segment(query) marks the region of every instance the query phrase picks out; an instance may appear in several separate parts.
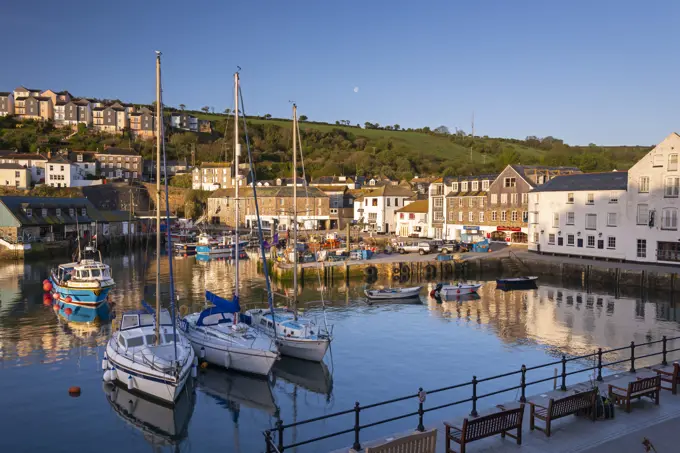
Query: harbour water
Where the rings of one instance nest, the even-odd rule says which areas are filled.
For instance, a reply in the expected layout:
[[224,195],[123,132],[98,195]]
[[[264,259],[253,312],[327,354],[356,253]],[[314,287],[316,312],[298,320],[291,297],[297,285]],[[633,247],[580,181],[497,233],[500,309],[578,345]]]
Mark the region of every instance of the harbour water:
[[[41,283],[53,262],[0,265],[0,451],[13,452],[43,451],[58,452],[89,451],[107,452],[194,451],[263,452],[263,429],[273,428],[278,417],[288,423],[351,408],[356,400],[367,404],[417,392],[419,387],[432,389],[506,372],[555,360],[563,354],[580,355],[627,344],[680,335],[680,307],[667,297],[657,299],[616,297],[612,294],[585,292],[542,280],[538,289],[507,292],[496,290],[494,282],[485,282],[477,299],[439,303],[428,297],[430,283],[425,283],[419,304],[367,303],[363,296],[363,281],[339,282],[325,290],[327,323],[334,325],[334,341],[323,365],[286,359],[279,360],[269,380],[210,368],[200,373],[193,392],[186,393],[174,411],[127,393],[126,389],[108,390],[102,384],[101,360],[111,325],[84,328],[62,322],[42,301]],[[227,261],[203,262],[187,257],[175,261],[176,287],[181,303],[193,311],[202,308],[205,289],[228,296],[233,290],[232,266]],[[111,296],[118,313],[125,308],[138,308],[142,298],[153,302],[153,263],[137,254],[108,257],[117,286]],[[353,414],[287,431],[287,443],[352,427]],[[264,306],[264,282],[253,261],[243,263],[241,301]],[[322,319],[320,284],[307,284],[299,296],[308,315]],[[408,401],[362,414],[362,424],[416,410],[416,402]],[[362,441],[416,426],[416,417],[362,431]],[[350,434],[291,451],[322,452],[353,444]],[[427,415],[429,423],[467,413],[470,406],[458,406]],[[466,392],[428,395],[428,406],[470,397]],[[513,392],[479,401],[479,408],[518,398]],[[517,384],[513,381],[493,383],[479,390],[481,394]],[[82,394],[77,399],[68,395],[69,386],[81,386]],[[167,262],[163,261],[163,284],[168,285]]]

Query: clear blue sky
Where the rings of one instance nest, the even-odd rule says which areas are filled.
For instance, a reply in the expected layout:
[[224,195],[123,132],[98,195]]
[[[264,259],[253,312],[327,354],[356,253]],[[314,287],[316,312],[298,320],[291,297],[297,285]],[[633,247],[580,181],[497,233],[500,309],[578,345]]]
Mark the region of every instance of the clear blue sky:
[[163,50],[164,93],[166,104],[199,108],[207,104],[220,111],[233,105],[232,74],[240,65],[247,113],[290,116],[289,100],[296,100],[301,113],[320,121],[350,120],[353,124],[367,121],[412,127],[444,125],[469,131],[471,116],[475,111],[476,134],[522,138],[528,135],[553,135],[573,144],[654,144],[673,131],[680,131],[680,26],[680,1],[524,0],[520,1],[329,1],[313,0],[241,1],[231,0],[192,2],[136,0],[96,1],[6,0],[0,8],[4,33],[0,71],[0,92],[21,85],[38,88],[67,89],[76,95],[120,99],[130,102],[151,102],[154,98],[154,50]]

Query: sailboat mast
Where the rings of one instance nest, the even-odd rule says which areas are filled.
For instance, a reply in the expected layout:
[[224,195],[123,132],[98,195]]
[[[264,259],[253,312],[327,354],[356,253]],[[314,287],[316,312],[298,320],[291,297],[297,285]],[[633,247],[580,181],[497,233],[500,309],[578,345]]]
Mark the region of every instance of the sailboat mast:
[[161,141],[163,138],[161,134],[162,111],[161,106],[161,87],[160,83],[161,67],[161,53],[156,50],[156,134],[157,142],[156,150],[157,154],[156,163],[156,255],[156,316],[155,329],[156,345],[160,345],[160,337],[159,333],[160,321],[160,271],[161,237],[160,233],[161,221],[160,215],[161,197],[160,173],[161,151]]
[[[239,102],[238,98],[239,86],[239,72],[234,73],[234,97],[235,101],[234,114],[235,125],[234,130],[234,162],[235,170],[234,174],[235,196],[235,236],[234,251],[235,255],[234,259],[235,281],[234,296],[239,297],[239,223],[240,219],[239,212],[239,159],[240,155],[239,132],[238,116],[239,112]],[[234,319],[234,323],[236,323],[237,316],[235,314]]]
[[293,271],[293,306],[296,307],[298,282],[298,270],[297,266],[298,262],[297,251],[297,230],[298,226],[297,219],[297,108],[295,104],[293,104],[293,184],[293,254],[294,258],[293,263],[294,264]]

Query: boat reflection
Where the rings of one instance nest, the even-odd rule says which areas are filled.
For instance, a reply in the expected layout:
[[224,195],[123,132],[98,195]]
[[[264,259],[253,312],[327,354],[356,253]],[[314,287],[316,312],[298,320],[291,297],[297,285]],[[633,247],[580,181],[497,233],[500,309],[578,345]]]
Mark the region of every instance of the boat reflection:
[[285,356],[276,362],[272,370],[273,375],[276,380],[280,379],[305,389],[314,393],[325,395],[327,403],[331,400],[333,387],[333,380],[332,375],[327,366],[324,362],[313,362]]
[[198,387],[200,391],[215,399],[222,405],[226,407],[237,417],[241,405],[274,415],[278,409],[275,403],[269,378],[243,374],[227,370],[211,369],[201,370],[197,379]]
[[190,378],[186,384],[185,388],[173,407],[161,404],[155,400],[149,399],[136,393],[132,393],[122,386],[109,383],[103,383],[103,389],[108,401],[112,408],[123,420],[141,431],[147,442],[156,447],[176,446],[187,437],[188,426],[194,410],[196,395],[193,382]]
[[481,299],[480,295],[476,293],[469,293],[471,294],[457,295],[452,295],[445,297],[440,297],[440,300],[446,302],[463,302],[477,300]]

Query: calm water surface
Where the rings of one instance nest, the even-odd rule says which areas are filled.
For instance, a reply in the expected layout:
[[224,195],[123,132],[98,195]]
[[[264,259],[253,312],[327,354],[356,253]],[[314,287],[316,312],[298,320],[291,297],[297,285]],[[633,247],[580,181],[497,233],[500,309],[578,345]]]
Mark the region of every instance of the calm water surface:
[[[484,283],[479,299],[438,304],[423,291],[420,304],[367,304],[362,297],[364,282],[354,280],[347,288],[342,281],[327,289],[327,319],[334,327],[334,342],[324,364],[305,363],[285,358],[278,362],[270,379],[261,379],[212,368],[200,373],[192,391],[187,391],[174,411],[129,394],[123,389],[112,390],[102,385],[101,359],[111,326],[82,328],[60,322],[50,307],[43,307],[41,284],[53,262],[0,265],[0,452],[48,451],[52,452],[95,451],[101,452],[204,451],[263,452],[262,430],[274,426],[278,416],[287,423],[351,408],[356,400],[366,404],[417,392],[419,387],[432,389],[518,369],[523,363],[529,366],[552,361],[563,355],[585,355],[599,347],[610,348],[680,334],[680,311],[671,300],[648,300],[589,293],[543,282],[538,289],[505,293],[495,290],[495,282]],[[199,262],[190,258],[175,261],[176,285],[180,300],[192,310],[201,310],[205,289],[228,296],[233,290],[233,267],[227,262]],[[141,254],[109,257],[117,287],[112,295],[118,313],[125,308],[138,308],[140,299],[153,300],[155,262],[145,262]],[[287,431],[286,444],[352,426],[353,415]],[[243,263],[242,301],[263,305],[263,278],[256,274],[254,261]],[[417,410],[414,400],[362,412],[362,424]],[[300,296],[309,315],[322,319],[320,284],[307,284]],[[381,425],[362,432],[362,440],[417,426],[415,417],[389,425]],[[351,434],[292,451],[319,452],[352,445]],[[469,398],[469,389],[428,395],[426,407]],[[470,407],[463,404],[426,415],[426,424],[469,412]],[[480,384],[479,395],[519,383],[517,376],[504,381]],[[517,399],[519,395],[511,392],[479,401],[482,407]],[[528,381],[552,376],[552,368],[528,376]],[[68,387],[76,385],[83,389],[80,398],[68,397]],[[163,261],[163,291],[167,292],[167,261]],[[553,386],[550,382],[527,391],[531,395]]]

